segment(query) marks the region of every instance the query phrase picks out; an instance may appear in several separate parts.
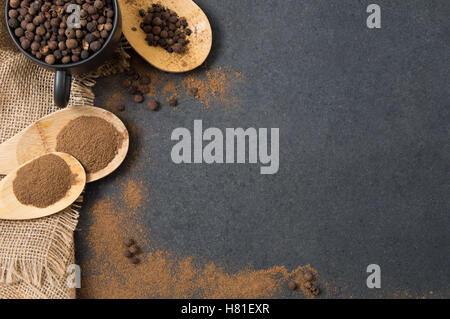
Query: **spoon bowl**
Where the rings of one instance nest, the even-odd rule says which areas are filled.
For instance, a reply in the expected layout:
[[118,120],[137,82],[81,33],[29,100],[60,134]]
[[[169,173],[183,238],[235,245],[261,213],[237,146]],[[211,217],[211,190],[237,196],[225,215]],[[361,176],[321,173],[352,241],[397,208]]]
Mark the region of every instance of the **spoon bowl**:
[[87,106],[77,106],[61,110],[44,117],[10,139],[0,145],[0,175],[5,175],[14,170],[19,166],[30,160],[47,153],[56,151],[57,139],[58,134],[70,121],[82,116],[92,116],[101,118],[112,124],[123,137],[122,145],[115,157],[106,167],[96,172],[86,174],[86,181],[91,182],[95,181],[108,175],[118,168],[126,156],[129,145],[129,137],[128,132],[125,126],[119,118],[110,112],[100,108]]
[[[122,17],[123,32],[127,40],[137,53],[153,66],[165,72],[178,73],[190,71],[201,65],[206,59],[211,49],[212,43],[212,30],[208,18],[198,5],[191,0],[145,0],[139,1],[119,0],[119,4]],[[140,27],[141,18],[138,13],[139,9],[146,9],[156,2],[174,11],[181,17],[185,17],[188,23],[188,27],[192,32],[188,39],[191,42],[186,46],[187,50],[184,54],[170,53],[160,47],[151,46],[145,41],[146,35]]]
[[19,169],[35,159],[33,159],[21,165],[7,175],[0,183],[0,219],[13,220],[25,220],[39,218],[51,215],[55,213],[59,212],[73,204],[83,191],[86,183],[86,175],[83,167],[74,157],[65,153],[53,152],[50,154],[54,154],[64,160],[69,167],[72,173],[75,177],[74,182],[64,197],[55,203],[45,208],[40,208],[20,203],[16,197],[13,190],[13,182],[17,175]]

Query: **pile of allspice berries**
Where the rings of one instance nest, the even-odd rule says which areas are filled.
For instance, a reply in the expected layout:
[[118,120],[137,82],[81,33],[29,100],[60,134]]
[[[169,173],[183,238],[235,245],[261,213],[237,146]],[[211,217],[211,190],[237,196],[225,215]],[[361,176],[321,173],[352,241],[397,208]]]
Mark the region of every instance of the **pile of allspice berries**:
[[[8,25],[23,49],[38,59],[44,61],[49,65],[74,63],[85,59],[101,49],[113,29],[113,19],[115,15],[112,0],[6,0],[9,1]],[[78,6],[80,10],[80,25],[71,24],[69,17],[73,13],[68,9],[70,5]]]
[[314,296],[318,296],[320,294],[320,290],[317,286],[315,280],[316,282],[316,280],[315,276],[310,272],[308,271],[303,274],[303,278],[304,282],[303,283],[303,287],[299,287],[299,284],[295,281],[290,281],[288,284],[289,289],[294,291],[298,289],[298,288],[302,288],[307,291]]
[[177,13],[159,4],[154,4],[146,10],[142,9],[138,11],[143,20],[140,25],[141,29],[146,33],[146,40],[149,45],[162,47],[170,53],[183,53],[186,45],[190,43],[187,37],[193,32],[188,28],[188,24],[185,18],[179,17]]

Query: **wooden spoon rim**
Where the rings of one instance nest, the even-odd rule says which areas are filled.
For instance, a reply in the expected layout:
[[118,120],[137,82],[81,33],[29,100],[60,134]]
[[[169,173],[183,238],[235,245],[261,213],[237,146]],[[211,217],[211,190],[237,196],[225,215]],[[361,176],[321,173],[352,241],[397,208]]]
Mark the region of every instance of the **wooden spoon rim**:
[[[124,160],[128,152],[129,146],[129,134],[123,122],[114,114],[104,109],[91,106],[76,106],[60,110],[46,116],[40,119],[26,128],[18,137],[14,137],[11,139],[18,138],[20,139],[17,146],[17,154],[21,145],[21,141],[27,139],[27,131],[37,126],[44,134],[50,130],[50,126],[53,125],[60,126],[60,130],[70,121],[82,116],[95,116],[107,121],[114,126],[123,137],[122,144],[113,160],[104,168],[94,173],[87,173],[87,183],[96,181],[110,174],[118,168]],[[65,123],[59,122],[55,124],[54,118],[64,118]],[[56,145],[54,145],[45,152],[56,152]],[[56,141],[57,136],[52,136],[48,138]],[[21,153],[26,153],[26,149],[20,149]],[[18,154],[16,158],[21,158]]]
[[[9,220],[27,220],[40,218],[52,215],[61,211],[71,206],[79,197],[83,191],[86,184],[86,176],[84,168],[78,160],[72,156],[66,153],[56,152],[49,152],[28,161],[19,166],[13,171],[8,174],[0,183],[0,219]],[[41,208],[30,205],[25,205],[19,202],[13,192],[12,184],[17,175],[18,170],[24,166],[37,159],[48,154],[53,154],[64,160],[70,168],[71,172],[76,174],[75,182],[71,186],[64,197],[48,207]],[[6,195],[11,195],[10,200],[7,204],[5,201]],[[15,210],[10,210],[12,205]]]

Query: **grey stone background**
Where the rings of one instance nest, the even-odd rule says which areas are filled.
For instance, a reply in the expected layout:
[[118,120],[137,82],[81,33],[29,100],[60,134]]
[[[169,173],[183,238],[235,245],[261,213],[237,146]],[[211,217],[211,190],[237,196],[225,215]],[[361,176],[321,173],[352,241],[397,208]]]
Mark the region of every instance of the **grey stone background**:
[[[366,26],[366,6],[374,1],[289,0],[285,1],[253,0],[197,0],[210,19],[214,34],[213,50],[208,60],[209,65],[233,67],[248,79],[232,88],[243,104],[238,108],[227,108],[213,103],[208,110],[191,97],[182,96],[176,112],[165,106],[159,113],[151,113],[128,98],[127,110],[121,117],[125,123],[136,127],[139,139],[132,142],[132,148],[146,151],[134,160],[143,163],[149,155],[152,161],[134,172],[121,167],[113,176],[89,186],[76,237],[77,257],[82,267],[91,254],[84,240],[89,227],[89,210],[98,198],[105,194],[120,196],[116,180],[127,177],[135,177],[147,181],[153,198],[144,210],[145,227],[151,230],[150,235],[161,247],[179,256],[191,256],[225,265],[232,271],[251,264],[260,269],[283,264],[290,269],[310,263],[333,289],[325,290],[321,297],[450,297],[450,199],[449,195],[450,69],[450,2],[445,0],[375,1],[382,7],[382,30],[369,30]],[[280,169],[277,175],[259,175],[259,165],[174,165],[170,158],[172,129],[179,127],[193,128],[193,119],[202,119],[204,127],[280,127]],[[380,264],[382,271],[382,289],[369,290],[366,286],[366,266],[372,263]],[[110,78],[98,80],[96,106],[102,106],[113,91]],[[294,296],[287,292],[282,297]]]

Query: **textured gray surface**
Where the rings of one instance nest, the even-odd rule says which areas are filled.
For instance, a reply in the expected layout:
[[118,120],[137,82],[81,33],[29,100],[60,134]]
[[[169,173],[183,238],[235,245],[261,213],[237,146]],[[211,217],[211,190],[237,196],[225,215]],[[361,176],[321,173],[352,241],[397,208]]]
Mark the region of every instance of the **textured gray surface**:
[[[230,67],[244,74],[248,80],[233,88],[243,105],[229,108],[213,103],[208,110],[192,98],[182,95],[176,112],[165,106],[159,113],[151,113],[140,106],[132,107],[131,97],[122,120],[137,129],[139,139],[131,143],[138,151],[136,161],[140,168],[132,171],[122,168],[111,177],[89,186],[77,236],[78,259],[82,266],[91,254],[84,239],[89,227],[89,210],[98,198],[106,194],[119,197],[119,181],[129,177],[145,181],[151,193],[151,201],[142,212],[152,241],[179,256],[194,256],[200,260],[211,260],[235,270],[252,263],[258,269],[284,264],[291,269],[298,265],[311,264],[331,287],[323,296],[336,297],[431,296],[450,297],[450,216],[449,178],[450,42],[450,1],[376,1],[382,7],[382,30],[370,30],[365,26],[367,1],[331,1],[319,0],[264,1],[198,0],[199,4],[211,19],[215,37],[209,65]],[[202,119],[205,127],[280,127],[280,172],[272,176],[263,176],[256,165],[174,165],[170,159],[172,129],[179,127],[192,128],[194,119]],[[382,267],[382,290],[368,290],[365,284],[366,268],[372,262]],[[111,79],[102,79],[96,87],[97,105],[102,106],[112,90]]]

